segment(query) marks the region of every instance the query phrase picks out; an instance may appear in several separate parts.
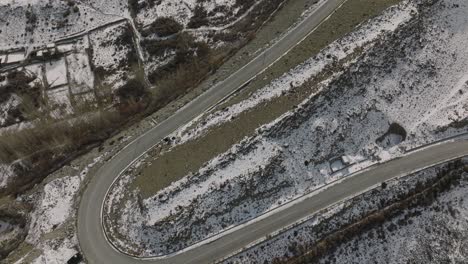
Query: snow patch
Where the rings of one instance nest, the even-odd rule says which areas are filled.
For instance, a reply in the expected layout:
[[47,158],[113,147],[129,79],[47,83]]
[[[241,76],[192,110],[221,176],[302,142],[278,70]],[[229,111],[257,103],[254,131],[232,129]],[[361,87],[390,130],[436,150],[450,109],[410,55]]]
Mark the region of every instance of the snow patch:
[[36,244],[39,240],[40,236],[50,232],[65,222],[70,216],[72,212],[72,206],[74,197],[80,185],[80,177],[76,176],[69,176],[53,180],[44,186],[44,191],[39,202],[37,211],[36,209],[31,217],[30,231],[26,239],[27,243]]

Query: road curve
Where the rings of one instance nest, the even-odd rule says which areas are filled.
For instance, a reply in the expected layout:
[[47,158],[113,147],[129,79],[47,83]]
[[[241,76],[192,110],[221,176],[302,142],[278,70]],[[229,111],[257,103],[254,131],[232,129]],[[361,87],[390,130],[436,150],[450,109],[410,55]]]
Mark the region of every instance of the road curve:
[[[362,193],[384,181],[409,174],[416,171],[468,155],[468,139],[450,140],[429,146],[419,150],[408,153],[404,156],[384,163],[373,166],[363,171],[356,173],[329,185],[324,188],[283,206],[251,222],[234,229],[208,243],[200,243],[181,253],[160,259],[137,259],[121,254],[110,248],[105,240],[97,241],[97,244],[81,245],[88,247],[83,250],[90,263],[114,263],[118,264],[131,263],[158,263],[165,264],[188,263],[211,263],[223,258],[264,237],[292,225],[310,215],[346,199]],[[98,229],[93,231],[98,233],[86,234],[91,238],[100,232],[100,223],[97,223]],[[96,250],[87,248],[95,245]],[[97,255],[88,255],[92,253]]]
[[[170,117],[132,142],[97,170],[90,181],[81,199],[78,214],[78,237],[82,251],[88,262],[97,264],[108,263],[118,264],[129,263],[201,263],[208,262],[235,251],[236,247],[225,247],[221,249],[217,242],[210,245],[216,246],[201,254],[198,249],[188,251],[182,254],[167,258],[163,260],[145,260],[135,259],[120,253],[113,249],[106,239],[101,224],[101,205],[105,198],[108,189],[121,172],[137,158],[148,150],[158,142],[181,126],[187,123],[223,99],[266,69],[304,39],[311,32],[328,16],[347,0],[328,0],[323,2],[302,22],[281,39],[224,81],[217,84]],[[235,243],[239,246],[245,246],[239,242]],[[207,255],[208,252],[217,253]],[[201,249],[207,250],[202,246]]]

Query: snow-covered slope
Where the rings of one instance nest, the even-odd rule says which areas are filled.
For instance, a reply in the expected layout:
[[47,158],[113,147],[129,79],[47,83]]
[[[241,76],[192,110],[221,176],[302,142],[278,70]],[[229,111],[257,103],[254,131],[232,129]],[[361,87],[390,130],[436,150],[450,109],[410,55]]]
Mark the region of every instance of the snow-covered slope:
[[[468,86],[466,77],[468,61],[468,54],[464,48],[468,43],[466,32],[468,28],[468,5],[459,1],[458,6],[448,4],[439,10],[428,9],[425,3],[417,7],[406,2],[388,11],[385,16],[395,19],[391,23],[375,19],[371,23],[382,23],[382,29],[390,29],[400,25],[393,33],[385,34],[354,63],[331,79],[322,83],[322,92],[307,99],[298,108],[259,130],[257,136],[246,139],[226,153],[208,163],[204,168],[143,201],[136,196],[127,202],[123,212],[113,212],[120,216],[118,224],[126,227],[119,231],[135,244],[145,244],[142,255],[162,254],[183,248],[199,240],[250,219],[346,174],[354,169],[397,156],[405,150],[462,132],[468,113],[467,99]],[[290,73],[298,75],[314,71],[315,64],[306,64]],[[290,82],[278,82],[274,85],[289,87]],[[267,163],[258,164],[257,157],[262,157]],[[337,48],[337,57],[343,51]],[[239,172],[233,176],[232,171]]]

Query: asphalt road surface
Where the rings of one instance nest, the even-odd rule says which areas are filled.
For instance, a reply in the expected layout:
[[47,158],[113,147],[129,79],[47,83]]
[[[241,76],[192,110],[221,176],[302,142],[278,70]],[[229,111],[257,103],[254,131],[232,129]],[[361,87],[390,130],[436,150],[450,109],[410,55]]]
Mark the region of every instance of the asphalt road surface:
[[384,164],[368,172],[356,175],[341,183],[328,189],[324,192],[275,214],[271,217],[267,217],[228,234],[211,243],[201,245],[185,252],[162,259],[145,260],[141,259],[136,259],[118,252],[107,242],[101,223],[101,206],[105,198],[107,191],[121,171],[158,142],[181,126],[193,119],[236,90],[281,57],[304,38],[341,4],[346,0],[328,0],[299,25],[267,50],[224,81],[216,85],[170,117],[131,143],[107,162],[95,173],[82,197],[78,213],[78,236],[81,248],[88,263],[94,264],[161,263],[207,263],[212,262],[240,249],[255,240],[295,222],[304,217],[343,199],[351,196],[379,182],[438,162],[468,153],[468,147],[466,142],[454,144],[443,144],[404,158]]

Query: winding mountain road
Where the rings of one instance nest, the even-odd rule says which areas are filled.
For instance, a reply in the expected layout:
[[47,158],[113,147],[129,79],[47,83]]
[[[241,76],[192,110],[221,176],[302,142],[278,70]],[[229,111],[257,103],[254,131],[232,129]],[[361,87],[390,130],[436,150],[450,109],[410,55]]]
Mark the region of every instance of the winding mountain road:
[[467,140],[454,143],[444,143],[409,154],[404,158],[395,160],[347,178],[343,181],[335,184],[320,193],[305,197],[277,213],[273,212],[258,219],[254,222],[232,230],[210,243],[202,243],[177,254],[158,259],[139,259],[128,256],[117,251],[108,243],[101,224],[101,208],[109,188],[121,173],[135,160],[157,143],[178,128],[196,117],[241,87],[280,58],[302,40],[328,16],[346,0],[329,0],[324,2],[307,18],[293,30],[241,69],[222,82],[216,85],[170,117],[153,128],[132,142],[99,168],[90,181],[82,197],[78,213],[78,236],[81,248],[88,263],[95,264],[107,264],[156,263],[160,264],[199,263],[209,263],[215,261],[241,249],[248,244],[273,232],[292,224],[308,215],[362,191],[384,180],[399,176],[421,168],[468,154],[468,144]]

